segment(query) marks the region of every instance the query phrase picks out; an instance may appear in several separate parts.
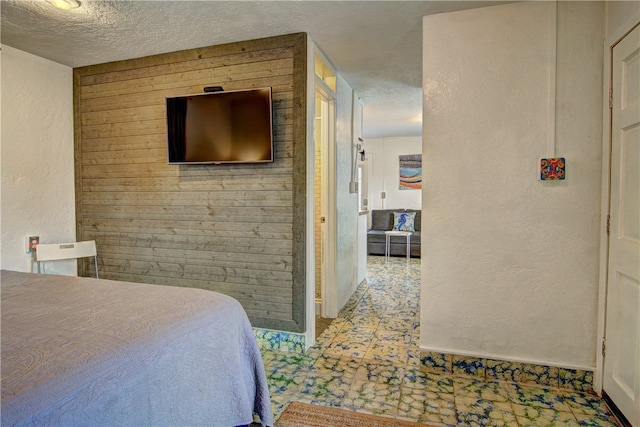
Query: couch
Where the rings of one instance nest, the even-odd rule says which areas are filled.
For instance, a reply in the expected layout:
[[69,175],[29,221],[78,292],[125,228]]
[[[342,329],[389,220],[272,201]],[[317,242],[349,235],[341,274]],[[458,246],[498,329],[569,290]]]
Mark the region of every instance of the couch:
[[[411,234],[410,247],[410,257],[421,257],[421,210],[403,209],[387,209],[383,210],[371,210],[371,227],[367,233],[367,251],[368,255],[384,255],[386,238],[385,231],[392,230],[394,222],[394,212],[416,212],[415,221],[414,225],[416,230]],[[406,237],[402,236],[391,236],[390,241],[390,255],[395,256],[406,256]]]

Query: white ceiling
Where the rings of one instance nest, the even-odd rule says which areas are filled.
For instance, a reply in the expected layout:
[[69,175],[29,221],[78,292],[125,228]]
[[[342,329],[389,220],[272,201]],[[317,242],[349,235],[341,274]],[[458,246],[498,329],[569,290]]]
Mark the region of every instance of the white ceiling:
[[1,0],[1,43],[71,67],[83,66],[180,50],[305,31],[327,57],[338,72],[363,100],[365,106],[364,137],[412,136],[421,134],[422,86],[422,17],[426,15],[504,3],[496,1],[259,1],[119,0],[115,1],[81,0],[81,8],[66,12],[56,9],[44,0]]

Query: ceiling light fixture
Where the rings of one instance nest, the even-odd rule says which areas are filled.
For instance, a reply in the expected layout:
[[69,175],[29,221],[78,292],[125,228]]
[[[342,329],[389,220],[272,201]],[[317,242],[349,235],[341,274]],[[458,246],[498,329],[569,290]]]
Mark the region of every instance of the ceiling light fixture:
[[64,10],[76,9],[76,8],[80,7],[80,2],[76,0],[47,0],[49,3],[58,8]]

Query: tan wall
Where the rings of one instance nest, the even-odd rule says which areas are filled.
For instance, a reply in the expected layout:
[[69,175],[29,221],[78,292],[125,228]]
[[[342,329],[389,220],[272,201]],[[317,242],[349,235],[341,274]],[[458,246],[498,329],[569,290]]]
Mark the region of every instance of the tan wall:
[[[176,52],[131,60],[74,69],[75,147],[77,226],[78,239],[96,239],[98,246],[101,278],[210,289],[235,297],[246,310],[254,326],[304,332],[304,272],[306,103],[306,34],[290,35]],[[227,90],[270,86],[273,90],[275,160],[272,164],[240,165],[168,165],[166,150],[165,97],[202,93],[203,87],[221,85]]]

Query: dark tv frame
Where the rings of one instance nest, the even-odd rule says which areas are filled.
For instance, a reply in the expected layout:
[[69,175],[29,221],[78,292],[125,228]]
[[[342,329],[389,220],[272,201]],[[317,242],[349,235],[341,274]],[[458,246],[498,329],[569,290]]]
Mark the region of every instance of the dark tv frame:
[[[224,91],[226,90],[206,91],[205,93],[188,95],[183,95],[165,98],[166,114],[167,148],[167,160],[169,165],[212,165],[235,164],[266,164],[275,162],[273,114],[273,94],[272,87],[260,87],[254,88]],[[172,160],[172,150],[176,146],[171,142],[172,134],[172,128],[176,132],[184,134],[186,131],[184,122],[181,125],[171,121],[170,114],[176,114],[175,111],[170,111],[169,100],[184,99],[199,97],[212,97],[223,96],[226,94],[263,91],[268,89],[269,107],[269,129],[270,159],[242,160],[208,160],[202,161]],[[179,112],[177,114],[183,114],[186,116],[186,112],[183,113]],[[169,127],[172,122],[173,126]]]

